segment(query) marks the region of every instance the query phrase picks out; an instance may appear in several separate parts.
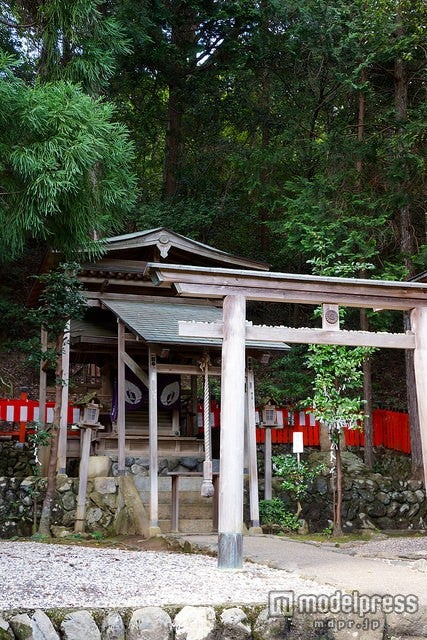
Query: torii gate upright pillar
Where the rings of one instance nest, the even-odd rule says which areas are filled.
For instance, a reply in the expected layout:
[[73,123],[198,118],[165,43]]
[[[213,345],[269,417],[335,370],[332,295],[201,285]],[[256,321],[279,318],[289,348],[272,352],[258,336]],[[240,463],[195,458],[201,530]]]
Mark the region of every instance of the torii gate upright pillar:
[[228,569],[241,568],[243,563],[243,491],[244,445],[245,395],[245,352],[246,306],[245,296],[240,295],[225,296],[223,307],[223,334],[222,357],[221,399],[220,473],[219,486],[218,567]]
[[413,309],[411,313],[411,328],[415,335],[414,364],[414,368],[418,406],[421,442],[423,459],[424,473],[424,484],[427,489],[427,307],[419,307]]

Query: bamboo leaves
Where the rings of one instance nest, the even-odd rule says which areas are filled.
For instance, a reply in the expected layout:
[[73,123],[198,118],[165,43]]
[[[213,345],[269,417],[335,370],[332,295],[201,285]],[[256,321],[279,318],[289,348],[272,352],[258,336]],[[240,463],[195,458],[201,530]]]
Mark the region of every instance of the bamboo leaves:
[[10,74],[10,66],[3,66],[3,75],[0,79],[0,96],[5,107],[2,118],[9,125],[0,132],[1,167],[0,222],[3,231],[0,245],[9,255],[21,252],[27,238],[43,239],[66,255],[88,246],[93,233],[103,234],[117,228],[136,198],[135,179],[132,173],[133,147],[125,128],[112,121],[113,110],[111,106],[84,94],[80,88],[64,82],[41,84],[30,87]]

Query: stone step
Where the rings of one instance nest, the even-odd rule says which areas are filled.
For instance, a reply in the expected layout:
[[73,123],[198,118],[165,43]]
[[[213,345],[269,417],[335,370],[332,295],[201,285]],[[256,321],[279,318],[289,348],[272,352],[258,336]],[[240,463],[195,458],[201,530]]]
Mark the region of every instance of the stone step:
[[[179,481],[179,487],[180,493],[183,491],[194,491],[200,493],[201,486],[203,480],[202,476],[192,477],[188,477],[182,476]],[[149,476],[137,475],[132,475],[133,479],[138,491],[150,491],[150,480]],[[158,476],[158,489],[160,494],[163,491],[170,491],[172,483],[171,477],[167,476]]]
[[[179,481],[179,530],[184,533],[211,533],[213,528],[213,497],[208,498],[201,496],[202,476],[190,477],[182,476]],[[172,499],[171,492],[171,478],[167,476],[158,476],[159,502],[159,525],[163,533],[171,532]],[[148,513],[150,501],[150,476],[135,475],[132,478]]]
[[[191,492],[179,491],[179,505],[188,504],[197,504],[201,503],[206,504],[212,504],[214,498],[207,498],[201,496],[200,492]],[[159,504],[166,504],[171,503],[171,492],[162,491],[158,495],[158,500]],[[150,498],[150,493],[145,491],[139,491],[140,496],[144,503],[149,502]]]
[[[192,505],[186,505],[180,504],[179,513],[179,517],[183,519],[212,519],[213,511],[211,505],[198,504]],[[159,504],[159,518],[167,519],[171,517],[171,508],[170,504]],[[148,503],[144,503],[147,510]]]
[[[183,519],[179,518],[179,533],[195,533],[206,534],[213,533],[212,519]],[[171,523],[170,519],[159,519],[159,525],[162,533],[171,533]]]

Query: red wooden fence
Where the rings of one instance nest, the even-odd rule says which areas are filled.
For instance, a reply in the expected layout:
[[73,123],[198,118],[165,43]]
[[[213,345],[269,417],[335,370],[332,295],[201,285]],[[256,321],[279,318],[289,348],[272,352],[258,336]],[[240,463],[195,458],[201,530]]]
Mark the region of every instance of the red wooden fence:
[[[410,454],[410,434],[408,414],[399,412],[377,409],[373,413],[373,443],[376,448],[380,446]],[[320,445],[320,424],[309,411],[293,411],[289,409],[276,407],[277,422],[280,428],[272,428],[272,444],[291,444],[293,440],[293,431],[303,432],[303,440],[304,446],[316,447]],[[362,430],[346,428],[344,432],[346,446],[364,447],[364,435]],[[210,427],[218,427],[220,423],[220,408],[218,403],[212,399],[210,409]],[[265,428],[256,427],[257,443],[261,444],[265,442]],[[203,429],[203,407],[200,403],[198,407],[198,428]],[[256,416],[257,425],[261,421],[258,410]]]
[[[408,414],[399,412],[377,409],[373,413],[373,443],[375,447],[381,446],[406,453],[411,453],[410,438],[410,432]],[[278,424],[284,424],[283,428],[278,429],[272,428],[272,443],[281,444],[287,444],[292,443],[294,431],[299,431],[303,433],[304,446],[320,446],[320,425],[309,412],[289,412],[285,410],[277,409]],[[364,446],[364,435],[362,430],[345,428],[344,433],[346,446],[354,446],[359,447]],[[265,440],[265,429],[257,427],[257,442],[262,444]]]
[[[408,414],[399,412],[377,409],[373,413],[373,443],[376,448],[380,446],[410,454],[410,432]],[[320,443],[320,424],[309,411],[294,411],[287,409],[276,408],[277,422],[280,428],[271,428],[273,444],[290,444],[293,440],[293,432],[298,431],[303,433],[304,446],[318,447]],[[18,438],[20,442],[24,442],[29,431],[28,423],[39,420],[39,403],[33,400],[29,400],[24,392],[19,399],[0,399],[0,436]],[[345,442],[347,446],[364,446],[364,441],[363,431],[357,430],[345,429]],[[211,401],[210,422],[212,427],[219,427],[220,409],[216,401]],[[78,422],[80,413],[79,408],[75,407],[70,404],[68,408],[67,424],[72,424]],[[53,421],[54,402],[47,402],[44,422],[49,423]],[[265,443],[265,429],[256,427],[257,443]],[[198,413],[198,427],[203,428],[203,414],[201,404]],[[259,414],[257,410],[256,419],[259,424]]]
[[[40,421],[38,401],[29,400],[24,392],[19,399],[0,399],[0,436],[18,438],[20,442],[25,442],[27,434],[31,431],[28,423]],[[67,423],[72,424],[78,422],[80,413],[79,408],[75,407],[70,404],[68,408]],[[46,410],[43,422],[50,424],[53,422],[55,402],[46,402]]]

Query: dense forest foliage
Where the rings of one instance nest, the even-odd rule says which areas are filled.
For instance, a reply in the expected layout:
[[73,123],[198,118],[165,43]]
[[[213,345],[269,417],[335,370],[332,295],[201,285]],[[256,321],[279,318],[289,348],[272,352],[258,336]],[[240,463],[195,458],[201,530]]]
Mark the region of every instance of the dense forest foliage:
[[[0,240],[2,284],[0,332],[9,336],[23,331],[19,306],[25,299],[24,277],[36,270],[37,260],[46,246],[72,255],[77,246],[96,251],[93,240],[114,233],[164,226],[224,250],[268,262],[275,270],[404,280],[426,270],[427,3],[416,0],[202,0],[3,0],[0,22]],[[307,389],[298,349],[264,373],[265,390],[293,400],[306,396]],[[393,380],[394,394],[383,392],[391,369],[403,371],[403,363],[375,357],[374,400],[404,408],[402,389]],[[295,325],[309,321],[310,309],[266,309],[260,304],[252,310],[254,319]],[[369,327],[371,317],[348,314],[349,325]],[[383,318],[384,327],[397,322],[391,313]]]

